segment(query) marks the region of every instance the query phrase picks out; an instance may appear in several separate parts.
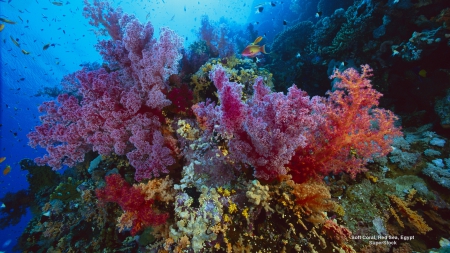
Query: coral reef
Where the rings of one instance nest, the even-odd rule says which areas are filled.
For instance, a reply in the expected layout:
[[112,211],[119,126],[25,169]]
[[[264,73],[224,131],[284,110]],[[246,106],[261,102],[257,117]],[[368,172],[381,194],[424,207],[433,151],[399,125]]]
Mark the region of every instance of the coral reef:
[[[82,69],[65,77],[61,83],[62,89],[56,100],[45,102],[40,106],[41,124],[28,134],[30,146],[46,148],[47,154],[32,161],[23,159],[20,166],[29,172],[30,191],[7,195],[2,200],[6,207],[1,209],[0,227],[14,225],[31,205],[34,216],[20,238],[17,248],[25,252],[344,252],[401,252],[422,251],[440,246],[437,238],[450,238],[446,219],[450,212],[448,193],[450,154],[447,136],[435,133],[429,126],[408,128],[401,133],[400,120],[391,110],[381,108],[382,94],[376,90],[390,91],[394,82],[392,66],[400,62],[406,66],[401,69],[412,81],[405,85],[444,83],[448,76],[446,70],[430,72],[430,79],[422,66],[411,66],[442,50],[446,50],[448,12],[428,1],[344,1],[327,6],[325,0],[318,1],[317,21],[288,21],[285,29],[276,36],[269,54],[250,59],[236,55],[236,49],[260,36],[250,24],[245,37],[228,22],[213,23],[206,15],[202,18],[197,40],[187,49],[182,48],[182,39],[168,28],[162,28],[157,39],[151,23],[141,24],[136,18],[110,6],[107,2],[96,0],[92,3],[85,0],[83,14],[100,34],[108,34],[111,39],[100,41],[96,46],[105,61],[101,64],[85,64]],[[403,31],[395,26],[402,17],[409,23],[414,19],[420,32],[414,33],[408,25]],[[304,5],[311,11],[311,2],[293,1],[290,7],[300,15],[311,15],[298,7]],[[435,103],[438,114],[445,114],[446,97]],[[419,9],[438,16],[418,18]],[[360,70],[354,67],[368,61],[374,69],[362,64]],[[329,89],[325,97],[314,95]],[[279,2],[267,2],[273,9]],[[64,171],[59,175],[50,169]]]

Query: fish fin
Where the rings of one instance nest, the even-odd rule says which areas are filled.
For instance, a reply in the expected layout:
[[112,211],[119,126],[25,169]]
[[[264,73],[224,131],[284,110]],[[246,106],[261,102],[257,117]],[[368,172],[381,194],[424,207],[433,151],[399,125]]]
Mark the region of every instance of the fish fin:
[[252,44],[253,45],[255,45],[259,43],[263,38],[262,36],[258,36]]
[[261,45],[261,50],[260,51],[265,54],[268,54],[265,49],[265,45],[263,45],[262,47]]

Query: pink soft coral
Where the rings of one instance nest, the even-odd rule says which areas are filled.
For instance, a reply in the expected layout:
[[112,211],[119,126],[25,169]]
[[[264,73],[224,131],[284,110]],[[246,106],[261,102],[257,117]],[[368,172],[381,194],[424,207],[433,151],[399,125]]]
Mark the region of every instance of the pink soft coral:
[[221,104],[215,108],[213,104],[201,103],[193,107],[198,120],[207,133],[215,131],[228,140],[230,156],[237,161],[251,165],[255,171],[255,177],[268,180],[287,173],[284,164],[288,163],[297,148],[301,148],[307,145],[306,132],[316,128],[317,123],[321,121],[321,116],[312,113],[321,106],[316,98],[310,99],[305,92],[301,91],[294,86],[290,88],[287,96],[280,93],[272,93],[263,83],[262,77],[255,80],[253,97],[245,103],[241,101],[241,86],[228,80],[225,71],[220,65],[211,72],[210,76],[217,88]]

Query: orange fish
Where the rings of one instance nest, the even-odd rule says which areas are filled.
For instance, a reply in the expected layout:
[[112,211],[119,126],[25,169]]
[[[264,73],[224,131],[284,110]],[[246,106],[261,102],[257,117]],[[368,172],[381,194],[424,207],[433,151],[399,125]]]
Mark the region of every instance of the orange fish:
[[249,44],[243,51],[241,54],[242,56],[251,57],[255,57],[259,54],[262,53],[267,54],[265,50],[265,45],[261,46],[257,45],[262,39],[262,38],[260,35],[254,42]]
[[10,173],[11,169],[11,168],[8,164],[5,169],[3,171],[3,175],[5,175],[5,176]]
[[6,157],[1,157],[0,159],[0,163],[1,163],[6,160]]

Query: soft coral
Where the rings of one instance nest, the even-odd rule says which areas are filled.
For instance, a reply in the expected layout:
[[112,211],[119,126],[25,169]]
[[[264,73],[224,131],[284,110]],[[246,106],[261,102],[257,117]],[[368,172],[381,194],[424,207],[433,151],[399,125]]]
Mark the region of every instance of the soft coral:
[[120,205],[120,206],[125,213],[119,220],[121,227],[131,227],[131,234],[134,235],[138,232],[146,227],[160,225],[164,223],[168,217],[168,214],[156,214],[153,208],[154,200],[152,199],[146,199],[146,195],[142,192],[140,188],[131,186],[118,174],[113,174],[106,177],[106,186],[96,190],[96,194],[101,204],[108,202],[114,202]]
[[378,101],[382,94],[373,89],[369,79],[372,71],[368,65],[362,65],[362,75],[351,67],[343,72],[336,70],[330,78],[339,79],[335,86],[337,90],[328,93],[329,97],[324,102],[325,106],[320,113],[324,116],[325,121],[314,130],[310,132],[308,137],[309,141],[307,146],[297,149],[295,154],[288,166],[295,182],[303,182],[313,177],[342,172],[348,173],[353,177],[358,173],[365,170],[365,166],[369,160],[376,156],[383,156],[391,151],[390,145],[394,137],[402,135],[400,129],[394,126],[394,122],[397,118],[391,111],[378,108]]

